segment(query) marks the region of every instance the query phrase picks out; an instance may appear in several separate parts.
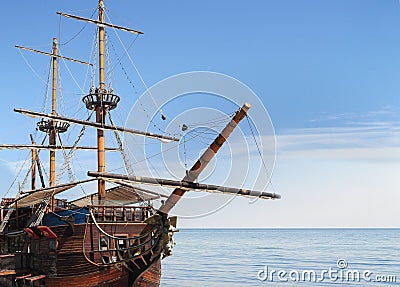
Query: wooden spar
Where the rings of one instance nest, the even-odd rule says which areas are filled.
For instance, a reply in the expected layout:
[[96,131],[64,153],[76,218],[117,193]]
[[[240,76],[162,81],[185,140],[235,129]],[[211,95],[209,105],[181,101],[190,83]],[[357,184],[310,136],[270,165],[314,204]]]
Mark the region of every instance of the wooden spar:
[[81,184],[93,181],[96,179],[85,179],[87,180],[83,180],[72,182],[65,184],[56,185],[52,187],[45,187],[37,189],[24,192],[21,192],[22,196],[17,197],[16,199],[11,202],[9,206],[12,207],[11,203],[12,204],[18,204],[16,203],[22,200],[27,200],[27,198],[31,200],[32,200],[32,194],[42,193],[46,192],[47,193],[53,192],[51,193],[58,193],[58,189],[61,192],[69,189]]
[[15,45],[16,48],[29,51],[34,52],[45,55],[58,58],[64,59],[69,61],[74,62],[91,66],[93,66],[93,64],[86,62],[78,60],[72,58],[66,57],[59,55],[54,55],[51,53],[49,53],[33,49],[17,45]]
[[76,19],[77,20],[87,22],[94,24],[95,24],[99,27],[108,27],[121,30],[124,31],[135,34],[144,34],[143,32],[136,30],[120,26],[104,22],[82,17],[69,14],[61,12],[57,12],[57,14],[65,17],[68,18]]
[[[57,99],[57,57],[54,56],[58,54],[57,38],[53,38],[52,65],[52,115],[56,115]],[[55,181],[56,159],[56,153],[54,150],[50,150],[50,171],[49,186],[52,187],[55,185]],[[49,145],[56,145],[56,138],[57,134],[56,129],[51,129],[49,133]],[[54,196],[51,196],[49,203],[49,207],[50,211],[54,211]],[[55,124],[54,120],[51,120],[51,125],[53,128]]]
[[31,189],[34,190],[36,189],[36,163],[37,151],[35,147],[36,143],[33,139],[33,136],[31,135],[32,144],[33,148],[31,150],[32,159],[31,170]]
[[[230,135],[234,129],[238,124],[246,115],[251,106],[249,103],[245,103],[235,114],[231,120],[205,152],[202,155],[199,159],[187,173],[182,181],[193,182],[197,179],[201,172],[205,169],[207,165],[218,151],[223,144]],[[179,188],[176,188],[165,202],[161,207],[159,211],[162,213],[168,214],[171,210],[185,193],[186,191]]]
[[[104,59],[105,61],[104,52],[104,41],[105,29],[104,25],[100,25],[99,26],[99,87],[102,92],[105,88],[105,82]],[[104,130],[100,129],[97,129],[98,160],[98,172],[105,172],[105,167],[104,134]],[[100,205],[102,201],[105,202],[106,198],[106,194],[105,181],[102,179],[98,179],[98,200]],[[105,110],[102,104],[96,107],[96,122],[102,125],[106,124],[105,123]],[[99,0],[98,11],[98,21],[102,24],[104,23],[104,0]]]
[[[54,151],[61,150],[69,150],[73,149],[80,150],[96,150],[97,152],[97,147],[85,146],[69,146],[53,145],[49,145],[21,144],[16,144],[10,145],[6,144],[8,145],[0,145],[0,150],[9,149],[26,149],[47,150],[56,150]],[[122,150],[119,148],[107,148],[106,146],[105,150],[108,151],[114,152]]]
[[[96,179],[84,179],[86,180],[81,180],[73,182],[68,182],[70,183],[56,185],[52,187],[46,187],[39,189],[27,191],[22,192],[20,193],[27,194],[33,194],[38,192],[49,191],[53,191],[60,188],[73,187],[78,185],[81,184],[94,181]],[[20,199],[16,199],[17,202]]]
[[94,122],[65,117],[59,115],[55,115],[37,112],[16,108],[15,107],[13,111],[33,117],[55,119],[61,122],[66,122],[86,126],[93,127],[98,129],[116,131],[124,132],[156,139],[166,142],[179,141],[179,139],[173,137],[156,134],[154,133],[141,131],[117,126],[113,126],[104,124],[104,125]]
[[107,179],[114,179],[134,182],[153,185],[171,187],[186,191],[190,190],[199,191],[216,192],[233,194],[250,197],[254,197],[274,199],[279,199],[282,197],[278,194],[261,191],[257,191],[244,189],[221,186],[215,185],[204,184],[193,182],[172,180],[168,179],[145,177],[129,175],[106,173],[91,172],[89,171],[87,176],[100,177]]

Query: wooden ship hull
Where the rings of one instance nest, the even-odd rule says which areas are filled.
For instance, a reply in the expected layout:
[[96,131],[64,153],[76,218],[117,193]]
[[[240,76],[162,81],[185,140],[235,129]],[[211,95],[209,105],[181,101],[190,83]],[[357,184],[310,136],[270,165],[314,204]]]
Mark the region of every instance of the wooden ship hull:
[[[108,207],[101,213],[92,214],[85,223],[73,223],[73,217],[62,219],[70,222],[54,226],[39,226],[35,228],[25,228],[24,232],[3,237],[0,247],[2,251],[8,250],[8,254],[1,258],[0,286],[40,286],[63,287],[67,286],[82,287],[106,286],[125,287],[159,287],[161,275],[161,259],[164,255],[164,248],[170,239],[168,232],[171,228],[168,220],[160,216],[152,216],[153,223],[145,223],[144,219],[149,219],[149,208],[145,207],[126,208]],[[54,221],[54,215],[49,221],[45,216],[42,222],[59,223]],[[88,209],[81,209],[85,214]]]
[[[97,128],[97,147],[88,147],[97,151],[98,172],[105,172],[106,161],[105,128],[113,131],[120,147],[111,149],[121,151],[125,167],[129,168],[119,132],[128,132],[138,135],[167,140],[179,140],[167,136],[116,127],[112,121],[110,111],[116,108],[120,98],[113,92],[110,79],[105,78],[106,46],[105,27],[121,30],[138,35],[143,32],[106,23],[105,16],[104,0],[98,0],[98,20],[88,19],[63,13],[58,13],[66,17],[95,24],[98,49],[98,87],[92,85],[89,94],[82,98],[83,103],[90,112],[96,116],[96,122],[60,117],[57,113],[57,62],[60,58],[86,65],[93,66],[93,64],[61,56],[58,50],[58,40],[54,37],[52,52],[48,53],[20,46],[15,47],[51,57],[52,86],[51,114],[43,114],[15,109],[18,112],[41,118],[37,125],[37,129],[45,134],[49,141],[47,146],[38,146],[31,134],[32,145],[12,145],[11,148],[27,148],[32,150],[32,160],[31,171],[32,183],[30,191],[24,192],[19,188],[16,198],[3,199],[1,206],[0,247],[0,286],[86,286],[143,286],[154,287],[160,285],[161,267],[161,258],[170,255],[172,236],[174,229],[167,214],[156,214],[151,201],[160,197],[150,193],[138,192],[137,187],[130,184],[113,184],[114,188],[107,189],[105,179],[97,178],[97,192],[84,197],[79,204],[75,201],[59,205],[55,196],[59,193],[82,184],[88,180],[72,181],[65,184],[56,184],[56,150],[63,150],[64,154],[65,164],[69,165],[65,150],[77,150],[80,136],[73,147],[62,146],[60,135],[68,130],[71,123]],[[44,181],[37,148],[49,149],[49,183]],[[39,171],[42,187],[36,188],[36,171]]]

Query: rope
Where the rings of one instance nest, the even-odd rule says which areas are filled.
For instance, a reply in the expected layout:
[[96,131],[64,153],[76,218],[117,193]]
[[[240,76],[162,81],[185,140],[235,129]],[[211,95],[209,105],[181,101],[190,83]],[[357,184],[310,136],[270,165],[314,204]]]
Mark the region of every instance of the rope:
[[50,83],[51,67],[52,63],[51,62],[52,59],[50,59],[48,73],[46,86],[45,91],[45,93],[42,106],[42,112],[45,113],[48,99],[48,95]]
[[9,188],[5,194],[4,193],[3,197],[6,197],[10,191],[11,189],[14,185],[16,181],[20,175],[24,167],[30,156],[29,153],[28,154],[27,158],[26,158],[21,166],[20,171],[19,169],[18,173],[13,180]]
[[[152,94],[145,82],[139,71],[135,65],[131,57],[128,52],[133,45],[136,41],[140,35],[136,35],[136,36],[130,45],[126,48],[118,34],[114,28],[113,29],[120,43],[124,50],[123,56],[119,57],[114,46],[109,38],[107,44],[110,43],[114,53],[118,61],[109,72],[110,74],[119,63],[122,71],[130,85],[133,87],[134,93],[140,106],[145,113],[147,118],[153,125],[157,130],[164,134],[168,134],[172,136],[176,136],[178,134],[173,134],[167,133],[161,128],[150,118],[149,114],[143,105],[139,97],[135,86],[129,76],[127,72],[122,63],[122,59],[127,55],[131,63],[139,77],[146,90],[149,91],[150,96],[155,106],[163,118],[166,117],[162,114],[162,110],[158,106],[153,95]],[[106,16],[111,24],[111,21],[106,13]]]
[[[269,173],[269,171],[267,167],[261,152],[261,150],[256,139],[253,129],[248,116],[246,114],[246,118],[248,122],[252,136],[257,148],[259,156],[260,156],[261,161],[264,168],[268,175]],[[271,178],[269,178],[268,184],[273,188]]]
[[[10,208],[7,212],[7,213],[2,222],[1,223],[0,228],[0,232],[1,234],[4,230],[12,214],[15,209],[14,208]],[[16,198],[18,198],[20,197],[22,193],[22,189],[19,189],[18,194],[17,192]]]
[[130,45],[125,51],[122,57],[118,57],[118,55],[112,41],[109,41],[113,50],[114,53],[118,61],[111,70],[112,72],[118,64],[120,65],[121,69],[127,80],[132,87],[134,91],[134,93],[137,99],[137,101],[145,113],[147,118],[153,125],[156,128],[163,133],[166,133],[162,129],[157,126],[150,117],[148,112],[142,103],[139,96],[135,86],[129,76],[121,61],[124,56],[128,53],[128,51],[133,44],[135,42],[139,35],[136,35],[135,39],[133,41]]
[[[64,115],[65,113],[64,97],[63,93],[62,84],[61,69],[59,64],[58,67],[58,76],[59,90],[60,100],[61,114]],[[59,57],[57,60],[58,64],[59,62]]]
[[[71,149],[66,157],[64,162],[60,170],[60,172],[58,176],[56,181],[58,182],[61,178],[65,172],[65,171],[69,164],[69,162],[74,153],[79,142],[84,134],[86,127],[87,126],[83,126],[80,132]],[[93,109],[86,120],[87,121],[89,121],[94,111]]]
[[108,82],[109,88],[109,90],[112,90],[112,85],[111,80],[112,78],[111,63],[109,49],[108,41],[109,41],[108,33],[106,31],[105,33],[105,49],[106,55],[105,53],[106,59],[106,71],[107,69],[106,78],[106,82]]
[[[108,233],[101,228],[96,220],[92,210],[91,208],[89,211],[89,213],[93,222],[98,230],[103,234],[112,239],[121,240],[134,240],[141,239],[146,237],[150,234],[158,227],[157,225],[155,226],[148,232],[147,233],[132,237],[126,237],[128,238],[114,236]],[[142,244],[140,245],[145,245],[143,244]]]
[[183,144],[184,150],[184,160],[185,170],[188,170],[187,159],[186,143],[184,140]]
[[[120,43],[129,59],[131,63],[139,77],[146,90],[149,91],[149,94],[155,106],[159,111],[160,115],[164,116],[163,115],[161,109],[159,109],[157,103],[154,98],[154,97],[149,89],[142,76],[138,69],[134,63],[123,42],[119,36],[115,28],[113,28],[113,30],[117,37]],[[105,12],[105,14],[109,22],[112,24],[112,22],[108,15],[109,14]]]
[[[197,134],[192,137],[188,139],[182,139],[177,145],[171,146],[172,147],[166,149],[162,151],[151,155],[139,161],[135,162],[135,164],[142,163],[140,162],[146,161],[151,158],[155,157],[164,153],[177,147],[181,142],[184,143],[188,142],[197,138],[203,134],[204,134],[209,130],[205,129],[204,130],[203,132],[198,132],[198,134]],[[212,128],[213,126],[209,127]]]
[[[149,253],[155,247],[157,247],[160,241],[162,232],[159,228],[153,235],[150,239],[143,243],[135,246],[129,245],[128,248],[121,248],[102,250],[94,250],[94,252],[98,252],[101,254],[107,252],[113,253],[111,252],[117,251],[118,257],[118,262],[111,262],[107,263],[103,262],[102,264],[97,263],[91,260],[87,255],[85,244],[82,245],[82,252],[87,261],[99,267],[108,266],[114,265],[118,270],[117,264],[121,264],[130,271],[134,272],[127,264],[126,262],[130,261],[130,262],[134,261],[139,258],[143,258],[143,256]],[[140,254],[132,255],[132,250],[137,249],[150,242],[151,244],[149,249],[141,251]],[[120,251],[127,251],[129,257],[125,258],[121,258]],[[131,240],[136,240],[133,238],[119,238],[113,240],[125,240],[129,242]],[[89,227],[89,222],[87,222],[86,225],[84,237],[86,240],[88,225]],[[116,246],[118,246],[118,242],[116,242]],[[107,247],[110,246],[108,242]],[[86,241],[84,239],[83,244]],[[152,231],[155,229],[151,230]]]
[[91,88],[94,88],[95,86],[95,80],[96,74],[95,70],[97,65],[97,61],[96,52],[98,45],[98,28],[97,26],[95,34],[94,45],[92,45],[93,66],[91,66],[92,73],[91,76]]
[[[72,41],[85,29],[88,24],[88,22],[86,22],[80,30],[71,38],[67,41],[59,45],[66,45]],[[59,16],[59,39],[61,39],[61,20],[62,16],[60,14]],[[98,9],[96,9],[95,9],[90,17],[91,19],[97,10]]]
[[76,178],[73,171],[71,166],[70,161],[67,154],[66,153],[64,147],[63,149],[63,145],[60,134],[58,133],[57,135],[60,142],[60,146],[62,147],[62,153],[64,157],[64,159],[67,164],[67,166],[69,178],[70,181],[75,181],[76,179]]
[[[40,168],[43,166],[43,162],[40,159],[38,155],[37,154],[36,160],[38,161],[38,165],[39,175],[41,175],[43,178],[43,171],[44,173],[44,174],[47,180],[49,180],[49,176],[46,171],[46,169],[42,168],[44,169]],[[46,185],[45,184],[43,179],[42,186]]]
[[[124,162],[125,167],[127,170],[129,175],[133,175],[134,173],[131,164],[125,151],[123,147],[123,145],[121,139],[117,130],[115,130],[113,131],[118,145]],[[110,122],[113,127],[116,128],[111,116],[111,114],[107,109],[107,112],[109,119]]]
[[[65,59],[62,57],[60,58],[62,59],[65,66],[69,74],[76,85],[78,87],[82,93],[83,94],[85,94],[84,90],[82,88],[78,83],[74,76],[70,70]],[[59,55],[61,56],[63,55],[59,52]]]
[[50,200],[50,196],[49,196],[44,199],[35,213],[30,219],[26,225],[26,227],[31,227],[40,225],[41,223],[47,208],[48,204]]
[[[21,190],[23,190],[27,182],[30,172],[31,169],[34,163],[33,162],[30,166],[30,168],[27,173],[21,185]],[[40,163],[40,160],[39,155],[40,151],[39,149],[36,155],[35,161],[38,160],[39,160]],[[43,145],[47,137],[47,133],[40,144]],[[47,177],[47,174],[46,175]]]
[[[67,157],[72,157],[69,154],[67,155],[64,148],[63,149],[63,144],[59,133],[58,135],[59,140],[62,148],[62,155],[63,153],[65,163],[67,163],[68,173],[70,182],[71,181],[76,181],[76,177],[73,171],[72,167],[70,163],[70,158]],[[82,186],[82,185],[78,184],[81,189],[85,197],[87,197],[87,195],[85,191]],[[88,202],[90,205],[90,201],[88,197]],[[76,145],[72,148],[76,149]],[[59,180],[58,178],[57,182]]]
[[[116,52],[115,48],[112,43],[113,42],[110,42],[114,52],[117,58],[117,63],[112,67],[110,72],[114,71],[117,65],[120,65],[123,71],[127,77],[129,77],[128,76],[121,62],[124,57],[126,56],[127,52],[124,52],[122,56],[120,57],[119,58]],[[128,47],[127,50],[128,52],[130,49],[136,41],[138,39],[139,35],[137,34],[136,36]],[[130,83],[133,85],[133,84],[131,81]],[[129,78],[128,80],[130,81]]]
[[23,59],[28,66],[37,77],[39,79],[44,83],[47,84],[47,83],[36,71],[28,61],[20,49],[18,49]]

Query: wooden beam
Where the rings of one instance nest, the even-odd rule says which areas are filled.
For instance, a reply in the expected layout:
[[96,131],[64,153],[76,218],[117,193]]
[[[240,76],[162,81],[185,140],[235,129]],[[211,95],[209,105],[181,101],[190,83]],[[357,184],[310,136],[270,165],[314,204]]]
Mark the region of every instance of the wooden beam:
[[104,26],[113,28],[128,32],[135,34],[144,34],[144,33],[138,30],[136,30],[120,26],[108,23],[103,22],[96,20],[82,17],[69,14],[61,12],[57,12],[57,14],[63,16],[67,18],[71,18],[76,20],[88,22],[94,24],[95,24],[99,27],[104,27]]
[[56,115],[48,114],[37,112],[26,110],[24,109],[14,108],[14,111],[31,117],[38,118],[44,118],[55,119],[59,121],[65,122],[87,126],[105,130],[117,131],[124,132],[156,139],[160,140],[164,142],[179,141],[179,139],[174,137],[166,136],[153,133],[149,132],[140,131],[132,129],[116,126],[112,126],[104,124],[82,120]]
[[199,191],[214,192],[234,194],[242,196],[253,197],[257,197],[267,199],[279,199],[282,197],[278,194],[269,192],[244,189],[229,187],[214,185],[205,184],[194,182],[172,180],[170,179],[157,178],[137,176],[120,174],[104,173],[89,171],[87,174],[92,177],[108,179],[115,179],[134,182],[153,185],[160,186],[175,188],[185,191],[185,192],[190,190]]
[[[97,147],[85,146],[71,146],[51,145],[44,145],[24,144],[2,144],[4,145],[0,145],[0,150],[10,149],[27,149],[48,150],[69,150],[73,149],[82,150],[97,150]],[[106,146],[105,150],[107,151],[111,151],[116,152],[122,150],[119,148],[107,148]]]
[[74,62],[91,66],[93,66],[93,64],[86,62],[78,60],[72,58],[66,57],[59,55],[54,55],[51,53],[44,52],[42,51],[29,48],[17,45],[15,45],[16,48],[29,51],[34,52],[45,55],[52,57],[54,57],[63,59]]

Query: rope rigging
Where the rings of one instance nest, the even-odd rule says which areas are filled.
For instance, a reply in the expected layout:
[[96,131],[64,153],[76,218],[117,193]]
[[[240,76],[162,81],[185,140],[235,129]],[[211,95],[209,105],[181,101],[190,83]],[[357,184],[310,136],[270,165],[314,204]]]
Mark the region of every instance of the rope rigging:
[[[249,125],[252,136],[257,148],[260,159],[264,168],[267,173],[268,175],[269,173],[269,169],[268,169],[263,157],[262,154],[261,150],[255,136],[255,134],[252,127],[249,117],[246,114],[246,118]],[[272,189],[274,189],[272,184],[271,177],[269,177],[268,185],[270,185]]]
[[51,71],[51,67],[52,63],[50,62],[52,61],[50,58],[48,72],[47,81],[45,89],[44,97],[42,105],[42,112],[45,112],[46,110],[48,99],[48,95],[50,84]]
[[61,137],[59,133],[57,134],[60,144],[60,145],[62,148],[62,152],[64,159],[65,162],[67,167],[69,179],[71,181],[76,181],[76,178],[73,171],[70,163],[70,159],[66,153],[64,147],[63,149],[63,145]]
[[[30,171],[34,163],[32,162],[29,169],[28,170],[20,187],[22,191],[23,190],[24,190],[26,184],[29,177]],[[41,162],[39,156],[40,150],[38,150],[35,160],[35,162],[39,161],[41,165]],[[47,137],[47,133],[40,144],[43,145]],[[47,174],[45,174],[47,178],[48,180]]]
[[[155,106],[164,121],[166,118],[164,114],[163,114],[161,109],[159,108],[155,99],[144,80],[142,76],[134,62],[123,42],[120,37],[115,28],[113,28],[113,30],[120,43],[124,50],[126,55],[127,55],[139,78],[146,90],[147,91],[149,91],[149,94]],[[108,14],[105,10],[105,15],[110,23],[112,24],[112,22],[108,15]]]
[[[60,65],[57,64],[58,69],[57,73],[58,77],[59,89],[60,102],[61,114],[64,115],[65,113],[64,97],[63,93],[62,84],[61,70]],[[57,62],[59,62],[59,59],[57,59]]]
[[[82,126],[81,130],[71,149],[67,155],[66,154],[65,160],[60,170],[60,172],[57,177],[56,182],[59,182],[69,165],[70,160],[76,150],[76,148],[79,142],[84,134],[85,130],[86,130],[86,126]],[[89,121],[91,118],[94,112],[94,110],[93,109],[86,120],[87,121]]]
[[[67,155],[65,150],[66,149],[62,148],[62,155],[63,153],[64,160],[67,165],[69,180],[72,182],[77,180],[70,163],[70,158],[68,158],[69,154]],[[58,136],[60,143],[61,147],[63,147],[63,145],[60,134],[58,134]],[[85,191],[82,186],[83,185],[79,185],[79,186],[86,197],[87,195]],[[88,202],[90,205],[90,200],[88,199],[89,202]],[[73,147],[76,149],[76,146]]]
[[[199,132],[191,137],[192,138],[186,139],[182,138],[178,143],[160,152],[158,152],[148,156],[141,160],[135,162],[134,165],[138,164],[142,162],[147,161],[152,158],[160,155],[166,152],[176,148],[181,144],[188,142],[189,142],[196,139],[202,135],[206,133],[207,133],[208,129],[204,129],[203,131]],[[212,125],[208,128],[212,128],[219,125],[219,123],[214,124],[216,125]]]
[[[72,41],[79,36],[79,35],[86,27],[88,23],[86,22],[79,31],[68,40],[66,42],[59,44],[63,46],[64,46],[68,44]],[[61,39],[61,21],[62,17],[60,14],[59,19],[59,30],[58,35],[59,33],[59,39]],[[97,11],[97,9],[95,9],[90,17],[91,19]]]
[[109,50],[109,44],[108,46],[109,39],[108,34],[109,33],[105,32],[105,49],[106,67],[106,72],[107,70],[106,77],[106,82],[108,82],[108,89],[111,90],[112,90],[112,84],[111,80],[112,76],[111,66],[111,62]]
[[[132,175],[134,174],[132,166],[126,153],[123,147],[123,145],[121,139],[117,130],[115,130],[113,131],[118,145],[124,162],[125,167],[128,172],[128,174]],[[112,126],[115,127],[115,125],[112,119],[111,115],[109,111],[107,111],[107,114],[109,118],[109,120]]]
[[34,74],[40,81],[46,84],[48,83],[36,72],[36,71],[32,66],[24,55],[21,50],[19,50],[20,54],[22,57],[24,61]]
[[[132,87],[138,103],[146,115],[146,116],[150,123],[152,123],[153,127],[157,129],[159,131],[164,134],[167,134],[172,136],[176,136],[178,134],[172,134],[168,133],[157,125],[150,117],[149,113],[144,106],[139,96],[136,88],[133,82],[130,78],[123,64],[122,63],[122,59],[126,54],[130,57],[128,53],[129,49],[132,47],[139,35],[136,35],[136,36],[128,48],[124,48],[124,54],[120,57],[119,57],[114,45],[113,44],[109,37],[106,38],[108,38],[108,42],[110,45],[117,59],[117,63],[111,68],[110,73],[114,70],[117,65],[119,65],[128,82]],[[158,108],[152,95],[151,95],[153,102],[156,106],[157,110]],[[161,114],[164,118],[165,116]],[[146,88],[148,90],[147,85]],[[161,111],[161,109],[158,110]]]
[[[65,59],[64,58],[60,58],[62,59],[65,66],[70,76],[74,82],[75,84],[80,90],[82,94],[86,94],[85,93],[83,89],[79,84],[73,74],[69,68],[68,64],[67,64]],[[59,55],[62,56],[62,55],[59,51]]]

